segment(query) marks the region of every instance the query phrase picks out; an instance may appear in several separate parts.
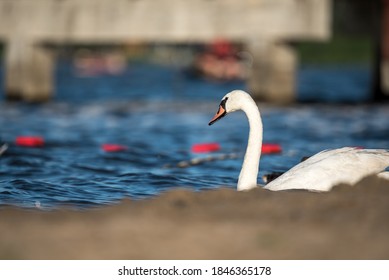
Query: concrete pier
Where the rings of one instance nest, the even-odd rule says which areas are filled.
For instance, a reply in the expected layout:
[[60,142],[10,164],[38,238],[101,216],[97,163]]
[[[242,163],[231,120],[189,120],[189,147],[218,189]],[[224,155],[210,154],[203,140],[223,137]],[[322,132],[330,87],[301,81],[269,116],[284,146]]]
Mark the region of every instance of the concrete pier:
[[72,43],[97,43],[154,42],[175,43],[182,42],[205,43],[220,37],[246,44],[253,57],[253,66],[248,83],[250,91],[258,98],[278,102],[289,102],[294,100],[295,74],[297,59],[292,48],[286,42],[301,40],[327,40],[330,35],[331,0],[190,0],[186,1],[178,0],[40,0],[0,0],[0,40],[6,43],[6,93],[9,98],[33,101],[49,100],[53,91],[53,81],[52,77],[54,58],[42,45],[52,43],[62,45]]
[[253,63],[248,81],[248,87],[253,94],[260,99],[278,103],[289,103],[294,101],[295,97],[295,75],[297,68],[297,59],[294,48],[285,43],[268,40],[269,41],[258,41],[249,43],[249,51],[254,57]]
[[22,38],[12,38],[8,43],[6,50],[5,60],[6,68],[5,81],[7,98],[11,100],[21,100],[36,102],[46,101],[50,99],[53,91],[53,81],[54,61],[53,57],[48,50],[40,46],[37,41],[29,41]]

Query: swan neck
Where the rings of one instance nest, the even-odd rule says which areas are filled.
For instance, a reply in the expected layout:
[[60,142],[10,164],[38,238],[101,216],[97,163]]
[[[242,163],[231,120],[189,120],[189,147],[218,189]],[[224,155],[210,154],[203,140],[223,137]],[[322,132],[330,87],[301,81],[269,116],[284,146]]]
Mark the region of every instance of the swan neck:
[[251,189],[257,187],[257,179],[259,167],[259,163],[261,154],[262,141],[263,135],[263,127],[261,117],[257,105],[252,99],[251,102],[246,103],[242,109],[245,113],[248,119],[249,125],[249,133],[248,142],[241,171],[239,176],[238,185],[237,187],[238,191]]

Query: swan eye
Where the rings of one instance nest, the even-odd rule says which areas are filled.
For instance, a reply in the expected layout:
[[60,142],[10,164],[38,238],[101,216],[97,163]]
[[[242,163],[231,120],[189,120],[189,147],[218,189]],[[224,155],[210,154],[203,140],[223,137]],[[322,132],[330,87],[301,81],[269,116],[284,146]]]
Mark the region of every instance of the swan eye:
[[209,123],[209,125],[211,125],[218,120],[225,116],[227,112],[226,111],[225,105],[228,98],[227,96],[226,98],[222,100],[219,106],[219,108],[217,112],[214,117],[213,117]]
[[226,109],[226,103],[228,99],[228,97],[225,98],[221,101],[220,105],[225,111]]

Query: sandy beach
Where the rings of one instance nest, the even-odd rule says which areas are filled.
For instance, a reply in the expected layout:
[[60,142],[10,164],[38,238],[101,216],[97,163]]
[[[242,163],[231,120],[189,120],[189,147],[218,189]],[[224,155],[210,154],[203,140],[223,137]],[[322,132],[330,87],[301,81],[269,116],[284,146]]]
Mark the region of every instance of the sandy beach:
[[17,209],[12,207],[4,207],[0,209],[0,259],[7,259],[389,259],[389,182],[374,178],[366,178],[356,186],[338,186],[328,193],[314,193],[303,191],[274,192],[258,189],[245,193],[225,188],[197,193],[183,189],[173,190],[153,199],[138,201],[125,200],[117,205],[82,211],[64,209],[49,211]]

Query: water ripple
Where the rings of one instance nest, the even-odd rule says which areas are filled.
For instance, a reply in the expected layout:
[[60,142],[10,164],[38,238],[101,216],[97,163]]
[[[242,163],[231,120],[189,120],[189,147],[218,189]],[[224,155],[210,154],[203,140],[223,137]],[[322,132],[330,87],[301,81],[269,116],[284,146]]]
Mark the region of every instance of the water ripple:
[[[0,103],[0,141],[9,143],[9,149],[0,156],[0,205],[12,205],[50,209],[64,205],[79,208],[83,208],[116,203],[126,198],[141,199],[152,197],[176,188],[187,188],[197,191],[225,186],[235,188],[243,158],[209,162],[186,168],[172,167],[181,161],[204,155],[191,154],[191,146],[196,143],[209,142],[220,142],[223,153],[244,153],[248,130],[247,120],[242,113],[232,114],[211,128],[207,124],[216,110],[220,98],[229,90],[243,85],[232,84],[220,86],[189,82],[188,90],[178,97],[166,86],[143,89],[135,88],[133,96],[128,88],[118,88],[107,94],[99,92],[99,88],[89,92],[84,88],[86,80],[72,78],[64,70],[56,101],[39,106],[26,104]],[[284,171],[299,162],[302,157],[311,155],[321,150],[346,146],[363,146],[369,148],[389,148],[389,131],[387,123],[389,116],[389,104],[354,105],[333,105],[317,104],[276,107],[260,104],[264,126],[264,142],[278,143],[283,147],[283,153],[278,155],[264,155],[261,160],[259,177],[266,173],[274,171]],[[47,141],[43,148],[25,148],[14,145],[14,139],[19,135],[40,135]],[[128,150],[118,153],[102,152],[101,145],[105,143],[115,143],[126,146]],[[110,84],[103,78],[95,81],[97,86],[102,85],[107,89]],[[333,84],[331,99],[337,89]],[[356,86],[352,82],[351,91]],[[313,85],[305,85],[305,90]],[[98,95],[91,100],[93,93]],[[157,80],[159,74],[154,73]],[[155,84],[166,82],[161,80]]]

